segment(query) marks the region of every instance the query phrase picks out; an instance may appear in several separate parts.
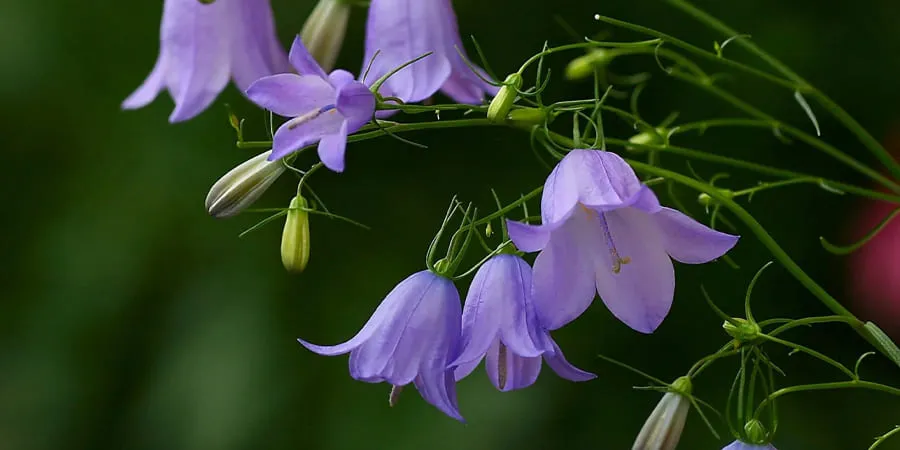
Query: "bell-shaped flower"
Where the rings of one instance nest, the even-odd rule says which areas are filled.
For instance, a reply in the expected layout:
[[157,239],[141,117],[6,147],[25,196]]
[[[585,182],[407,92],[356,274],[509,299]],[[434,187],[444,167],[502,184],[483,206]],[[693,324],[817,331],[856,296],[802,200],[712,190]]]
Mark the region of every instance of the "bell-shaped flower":
[[692,386],[689,377],[682,377],[673,382],[671,391],[666,393],[648,417],[633,445],[632,450],[675,450],[682,434],[691,403],[687,396],[691,393]]
[[531,297],[532,269],[521,257],[510,254],[501,254],[491,258],[480,267],[472,281],[462,313],[462,332],[460,356],[450,366],[456,366],[455,377],[459,380],[469,375],[483,359],[490,379],[494,386],[502,392],[528,387],[535,382],[541,370],[542,358],[559,376],[574,381],[585,381],[595,378],[594,374],[583,371],[569,364],[547,331],[538,326]]
[[459,103],[479,104],[483,101],[485,93],[494,94],[498,89],[482,80],[465,61],[461,55],[464,50],[459,34],[455,14],[450,0],[372,0],[369,7],[366,32],[364,67],[369,69],[366,81],[371,83],[400,66],[430,52],[430,55],[392,75],[385,84],[382,93],[400,98],[406,102],[418,102],[431,96],[439,90]]
[[278,115],[292,118],[278,128],[273,138],[273,147],[270,160],[279,159],[308,145],[318,142],[318,155],[326,167],[337,172],[344,171],[344,158],[348,134],[357,131],[371,119],[375,110],[375,97],[365,85],[356,81],[351,73],[338,69],[327,75],[309,53],[299,37],[294,41],[290,54],[290,61],[300,75],[289,73],[268,76],[256,81],[248,89],[246,94],[254,103]]
[[308,349],[319,354],[329,356],[350,353],[349,364],[350,376],[357,380],[371,383],[386,382],[398,388],[413,383],[424,399],[452,418],[463,420],[458,408],[453,371],[447,365],[456,358],[459,343],[461,312],[459,294],[451,280],[426,270],[412,275],[400,283],[390,292],[358,334],[345,343],[333,346],[321,346],[298,340]]
[[159,56],[149,76],[140,87],[122,103],[124,109],[140,108],[152,102],[161,90],[167,89],[177,105],[169,118],[171,123],[190,119],[205,110],[225,87],[231,78],[242,92],[260,77],[289,71],[288,60],[283,48],[277,39],[269,0],[218,0],[208,5],[196,0],[164,0]]
[[553,331],[575,319],[587,309],[597,292],[612,313],[631,328],[646,333],[654,331],[666,316],[673,301],[675,283],[672,259],[689,264],[705,263],[723,255],[736,244],[738,237],[712,230],[676,210],[661,206],[652,190],[641,183],[629,165],[615,153],[592,150],[573,150],[553,169],[544,186],[541,207],[542,225],[509,222],[509,235],[518,248],[526,252],[541,251],[534,264],[534,295],[536,308],[541,325]]
[[723,448],[722,450],[777,450],[772,444],[758,445],[746,443],[739,440],[735,440],[735,441]]

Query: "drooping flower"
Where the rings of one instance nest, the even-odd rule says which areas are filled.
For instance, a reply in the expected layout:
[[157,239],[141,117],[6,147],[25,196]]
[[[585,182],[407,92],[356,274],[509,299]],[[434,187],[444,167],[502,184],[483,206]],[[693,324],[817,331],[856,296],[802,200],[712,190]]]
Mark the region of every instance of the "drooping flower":
[[289,64],[283,48],[277,40],[269,0],[219,0],[208,5],[196,0],[164,0],[159,56],[149,76],[140,87],[122,103],[124,109],[138,109],[152,102],[161,90],[167,89],[177,105],[169,118],[172,123],[190,119],[205,110],[225,87],[231,78],[243,92],[254,81],[264,76],[289,71]]
[[304,24],[301,34],[301,38],[307,48],[325,71],[330,71],[334,66],[340,51],[344,39],[351,6],[347,0],[320,0]]
[[690,407],[690,401],[686,395],[690,395],[692,387],[689,377],[679,377],[672,385],[672,391],[666,393],[648,417],[633,445],[632,450],[675,450],[680,439]]
[[375,97],[365,85],[355,80],[353,75],[343,70],[336,70],[327,75],[309,53],[298,36],[290,50],[290,61],[299,74],[281,74],[265,77],[253,83],[245,93],[256,104],[279,115],[293,118],[278,128],[273,138],[273,151],[269,160],[279,159],[308,145],[318,142],[318,154],[324,165],[335,172],[344,171],[344,156],[348,134],[357,131],[372,118],[375,108]]
[[412,275],[397,285],[378,307],[364,327],[350,341],[334,346],[320,346],[299,340],[308,349],[319,354],[329,356],[350,353],[349,368],[351,377],[357,380],[371,383],[386,382],[398,388],[413,383],[424,399],[452,418],[463,420],[458,408],[453,371],[447,365],[457,357],[460,331],[461,309],[459,295],[451,280],[426,270]]
[[756,445],[743,442],[739,440],[735,440],[735,441],[723,448],[722,450],[777,450],[772,444],[760,445]]
[[386,92],[407,102],[418,102],[431,96],[439,90],[459,103],[480,104],[486,93],[494,94],[497,89],[484,81],[471,69],[460,54],[464,49],[459,35],[456,18],[450,0],[371,0],[367,21],[364,69],[369,66],[369,72],[365,81],[371,83],[398,67],[427,53],[432,52],[429,56],[397,72],[384,85]]
[[205,200],[205,205],[209,214],[217,218],[224,218],[233,216],[238,214],[258,200],[263,194],[285,170],[284,165],[277,162],[268,161],[271,151],[266,151],[244,162],[231,170],[219,179],[211,188]]
[[535,382],[540,372],[542,358],[559,376],[574,381],[585,381],[595,378],[594,374],[582,371],[568,363],[560,349],[547,332],[538,326],[531,297],[532,269],[521,257],[510,254],[501,254],[491,258],[480,267],[471,284],[462,314],[462,341],[460,355],[450,366],[457,366],[455,373],[457,381],[468,376],[483,359],[490,379],[494,386],[503,392],[527,387]]
[[675,210],[661,206],[652,190],[640,182],[628,164],[615,153],[592,150],[572,150],[552,171],[545,183],[541,206],[542,225],[509,222],[509,235],[519,249],[529,252],[541,251],[534,264],[534,296],[540,324],[550,330],[557,329],[576,318],[587,309],[597,292],[612,313],[631,328],[646,333],[654,331],[668,313],[673,299],[675,283],[671,258],[683,263],[696,264],[708,262],[723,255],[736,244],[738,237],[712,230]]

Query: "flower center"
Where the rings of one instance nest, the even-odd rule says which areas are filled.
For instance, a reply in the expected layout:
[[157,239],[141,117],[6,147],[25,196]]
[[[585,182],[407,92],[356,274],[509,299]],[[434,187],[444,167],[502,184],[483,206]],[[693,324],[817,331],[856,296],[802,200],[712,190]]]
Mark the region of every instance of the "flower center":
[[621,257],[617,249],[610,230],[605,213],[596,211],[581,205],[581,206],[589,215],[590,218],[595,216],[599,218],[600,226],[603,232],[606,243],[609,250],[612,261],[612,272],[616,274],[620,273],[623,265],[631,263],[631,258],[627,256]]
[[314,110],[300,116],[294,118],[290,120],[285,124],[290,131],[312,120],[329,111],[335,110],[336,106],[334,104],[330,104]]

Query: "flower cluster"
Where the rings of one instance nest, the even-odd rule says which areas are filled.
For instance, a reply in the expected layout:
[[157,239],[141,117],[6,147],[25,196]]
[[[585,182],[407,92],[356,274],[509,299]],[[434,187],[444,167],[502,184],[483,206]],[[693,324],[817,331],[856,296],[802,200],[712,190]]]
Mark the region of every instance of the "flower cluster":
[[533,268],[515,253],[501,253],[488,259],[475,274],[461,312],[458,291],[446,274],[423,271],[410,276],[391,291],[359,333],[344,344],[327,347],[299,341],[310,350],[323,355],[350,353],[350,375],[363,382],[386,382],[396,387],[414,383],[424,399],[451,417],[463,420],[456,401],[455,382],[469,375],[484,358],[490,382],[503,392],[533,385],[540,371],[542,360],[561,377],[574,381],[588,381],[595,376],[570,365],[549,332],[569,323],[587,309],[596,291],[617,317],[637,331],[652,332],[669,312],[674,292],[674,272],[670,257],[685,263],[703,263],[723,255],[736,244],[737,237],[709,229],[675,210],[661,207],[652,190],[640,182],[627,163],[614,153],[594,150],[573,150],[556,166],[545,183],[541,207],[542,225],[509,222],[510,238],[518,248],[527,252],[540,251]]

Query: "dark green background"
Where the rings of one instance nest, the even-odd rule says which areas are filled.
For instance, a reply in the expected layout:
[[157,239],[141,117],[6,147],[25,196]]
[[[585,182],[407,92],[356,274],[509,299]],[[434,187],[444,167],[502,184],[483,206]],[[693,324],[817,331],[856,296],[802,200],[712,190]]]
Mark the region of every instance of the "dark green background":
[[[684,373],[693,361],[724,343],[718,320],[699,297],[701,281],[724,309],[738,315],[747,281],[769,257],[749,235],[732,254],[743,269],[735,271],[722,264],[677,267],[679,283],[673,312],[655,335],[638,335],[613,319],[599,302],[576,322],[555,334],[571,361],[600,375],[595,382],[566,383],[548,371],[528,390],[504,394],[494,392],[481,369],[460,384],[459,397],[468,425],[449,420],[409,390],[395,409],[387,408],[388,386],[354,382],[347,374],[345,357],[323,358],[304,350],[294,340],[299,336],[321,343],[335,343],[352,337],[393,284],[422,267],[423,253],[452,194],[490,206],[489,187],[508,200],[542,183],[546,170],[533,159],[524,133],[498,129],[449,130],[407,136],[431,147],[424,151],[388,138],[350,146],[346,174],[320,173],[313,184],[331,209],[372,226],[369,232],[316,216],[312,220],[312,260],[302,277],[285,274],[278,258],[280,227],[275,224],[239,240],[236,235],[258,218],[250,214],[222,222],[206,216],[202,203],[209,186],[223,173],[253,153],[235,149],[224,103],[231,103],[259,139],[263,116],[230,87],[206,113],[187,123],[171,126],[165,120],[173,105],[166,94],[144,110],[122,113],[118,104],[145,78],[157,54],[160,1],[7,2],[0,13],[0,86],[2,137],[0,189],[5,200],[0,242],[0,450],[65,449],[618,449],[628,448],[659,394],[630,390],[644,381],[594,357],[603,352],[669,381]],[[889,135],[899,116],[900,9],[894,0],[827,2],[811,0],[706,1],[700,3],[784,60],[847,108],[880,140]],[[609,30],[591,19],[598,12],[662,29],[709,49],[718,36],[658,1],[456,0],[462,33],[477,35],[497,72],[513,71],[547,39],[557,44],[572,40],[551,17],[557,13],[584,35]],[[845,264],[819,248],[816,236],[842,236],[860,203],[805,186],[754,197],[751,209],[803,267],[850,306]],[[900,422],[900,401],[863,392],[798,395],[782,402],[779,449],[864,450],[872,438]],[[782,146],[767,131],[714,132],[679,143],[865,184],[805,145]],[[615,62],[616,71],[652,70],[655,78],[642,97],[642,114],[655,122],[676,108],[686,120],[738,115],[736,111],[659,72],[652,60]],[[758,317],[824,315],[825,310],[778,266],[764,276],[753,298]],[[811,128],[789,92],[736,76],[724,85],[780,117]],[[858,336],[840,326],[827,326],[791,335],[848,363],[867,348]],[[838,379],[836,370],[777,349],[772,352],[790,377],[782,383]],[[696,393],[721,408],[735,369],[733,360],[711,370],[696,382]],[[288,44],[313,6],[310,0],[274,0],[280,37]],[[361,64],[364,10],[356,9],[339,65],[356,71]],[[726,440],[715,441],[692,413],[681,449],[719,449]],[[826,139],[867,162],[871,158],[832,120],[819,113]],[[270,207],[286,206],[295,186],[284,176],[259,203]],[[549,95],[558,99],[590,96],[590,84],[567,83],[557,76]],[[868,377],[898,384],[898,369],[875,357],[864,365]],[[734,175],[732,187],[752,186],[759,178]],[[608,120],[611,134],[627,138],[629,127]],[[577,52],[550,60],[556,75]],[[757,63],[737,47],[727,48],[728,56]],[[668,168],[687,170],[680,158],[667,157]],[[884,315],[881,324],[896,333],[899,322]],[[710,177],[717,168],[696,164],[695,169]],[[610,40],[639,38],[617,31]],[[704,212],[682,192],[698,216]],[[900,439],[880,448],[900,449]]]

